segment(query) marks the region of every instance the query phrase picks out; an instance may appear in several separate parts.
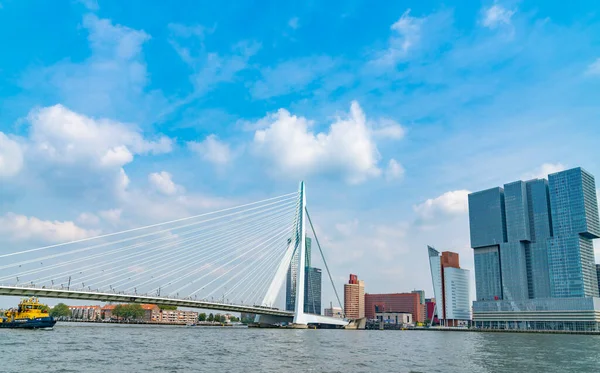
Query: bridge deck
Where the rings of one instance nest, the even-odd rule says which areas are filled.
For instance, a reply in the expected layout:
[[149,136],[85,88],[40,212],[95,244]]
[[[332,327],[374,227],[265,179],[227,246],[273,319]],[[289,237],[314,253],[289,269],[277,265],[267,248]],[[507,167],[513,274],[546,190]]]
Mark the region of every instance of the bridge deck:
[[222,303],[197,300],[173,298],[148,296],[146,295],[124,294],[93,292],[78,290],[69,290],[49,288],[10,286],[0,285],[0,295],[17,296],[35,296],[39,297],[71,299],[129,303],[143,303],[167,305],[182,307],[196,308],[235,312],[288,317],[293,318],[293,312],[276,309]]

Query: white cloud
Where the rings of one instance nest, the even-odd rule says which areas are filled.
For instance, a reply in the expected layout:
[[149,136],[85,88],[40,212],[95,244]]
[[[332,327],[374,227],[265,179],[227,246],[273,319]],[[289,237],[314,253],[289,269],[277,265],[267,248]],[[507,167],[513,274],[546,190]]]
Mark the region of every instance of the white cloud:
[[23,165],[23,151],[20,144],[7,136],[4,133],[0,132],[0,178],[13,176],[19,172]]
[[104,166],[118,168],[132,161],[134,154],[145,154],[150,153],[157,154],[170,152],[172,147],[170,139],[163,136],[156,141],[147,141],[138,130],[122,123],[106,119],[94,119],[74,112],[61,105],[57,105],[33,110],[28,114],[28,119],[31,125],[29,139],[32,144],[32,150],[36,152],[47,161],[68,164],[80,162],[91,163],[92,166]]
[[495,4],[483,12],[482,25],[488,28],[494,29],[500,26],[506,26],[511,25],[511,19],[515,12],[515,11],[507,9],[497,4]]
[[408,55],[409,51],[415,47],[419,42],[421,38],[422,26],[425,18],[419,18],[410,16],[410,9],[407,9],[398,20],[390,28],[393,33],[389,40],[387,49],[379,55],[375,62],[384,65],[392,65],[403,59]]
[[197,153],[205,160],[217,165],[225,165],[231,161],[232,155],[228,144],[219,140],[217,135],[212,134],[207,136],[205,140],[201,142],[188,142],[189,149]]
[[291,175],[295,178],[312,174],[322,173],[327,174],[340,174],[348,183],[360,183],[369,178],[380,176],[381,172],[378,163],[380,156],[375,143],[372,138],[371,130],[367,125],[365,115],[358,103],[354,101],[351,105],[350,112],[346,117],[337,117],[330,127],[328,132],[314,133],[309,130],[313,123],[303,117],[293,116],[285,108],[267,117],[270,124],[267,128],[255,131],[253,149],[255,154],[269,162],[278,175]]
[[122,209],[112,209],[108,210],[104,210],[99,212],[98,214],[106,221],[112,224],[116,224],[120,222],[122,213]]
[[566,169],[566,166],[561,163],[543,163],[540,167],[529,173],[523,176],[523,179],[529,180],[527,179],[545,178],[547,179],[549,174],[550,174],[562,171]]
[[8,213],[0,217],[0,232],[14,241],[39,241],[47,243],[51,243],[68,242],[98,235],[101,232],[94,230],[87,230],[77,226],[74,222],[68,221],[47,221],[41,220],[35,217],[29,217],[12,213]]
[[100,219],[96,215],[92,213],[88,213],[84,212],[79,215],[77,219],[77,222],[82,225],[87,226],[94,226],[99,224],[100,223]]
[[596,76],[600,76],[600,58],[599,58],[589,65],[586,71],[586,74],[589,75]]
[[296,29],[298,29],[300,25],[299,24],[299,18],[297,17],[292,17],[288,22],[288,26],[295,30]]
[[426,200],[426,201],[413,207],[415,211],[421,220],[427,221],[442,217],[463,214],[468,212],[468,194],[472,192],[466,190],[456,190],[447,192],[435,198]]
[[390,159],[390,160],[387,167],[385,171],[385,176],[386,180],[392,180],[399,179],[403,177],[405,171],[402,165],[394,159]]
[[383,119],[379,121],[378,126],[373,129],[373,135],[378,138],[387,139],[392,139],[397,140],[403,138],[405,134],[405,129],[401,125],[394,121],[389,119]]
[[88,14],[83,17],[82,27],[87,34],[91,55],[81,62],[75,63],[65,59],[49,67],[29,70],[22,78],[22,86],[46,101],[51,100],[61,103],[77,111],[92,115],[99,115],[117,118],[126,118],[140,123],[153,120],[155,115],[165,106],[167,101],[159,90],[145,91],[149,78],[142,50],[145,43],[150,40],[150,36],[142,30],[137,30],[114,23],[109,19],[102,19],[93,14]]
[[172,179],[172,175],[165,171],[154,173],[149,174],[148,178],[152,186],[158,191],[163,194],[168,195],[172,195],[176,194],[181,191],[182,187],[174,183]]

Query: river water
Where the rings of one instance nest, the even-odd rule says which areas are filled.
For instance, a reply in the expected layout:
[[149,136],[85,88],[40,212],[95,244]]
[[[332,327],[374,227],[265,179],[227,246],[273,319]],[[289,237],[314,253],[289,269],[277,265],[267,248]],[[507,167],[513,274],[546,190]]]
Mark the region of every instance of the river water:
[[189,327],[58,323],[53,331],[0,330],[0,372],[196,372],[428,372],[600,372],[600,336],[529,334],[408,331],[285,330],[281,329],[239,329],[220,327]]

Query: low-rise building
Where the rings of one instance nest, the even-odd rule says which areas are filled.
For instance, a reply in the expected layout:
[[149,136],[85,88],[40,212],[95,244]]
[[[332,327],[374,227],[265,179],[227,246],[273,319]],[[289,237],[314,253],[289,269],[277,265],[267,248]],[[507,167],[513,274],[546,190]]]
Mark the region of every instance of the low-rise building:
[[71,312],[71,318],[75,320],[92,321],[99,320],[101,317],[101,306],[67,306]]
[[101,319],[105,320],[109,320],[112,318],[112,314],[116,306],[117,305],[112,304],[108,304],[101,307]]
[[413,318],[411,313],[397,312],[376,312],[376,319],[382,322],[389,324],[393,324],[397,325],[400,324],[409,325],[413,325]]
[[423,308],[420,303],[420,294],[416,293],[392,293],[388,294],[365,294],[365,314],[368,319],[375,319],[376,313],[411,313],[414,322],[424,322],[425,317]]
[[324,315],[330,317],[338,318],[342,319],[343,317],[343,310],[341,309],[343,308],[330,306],[329,308],[325,308],[324,311]]
[[198,320],[198,312],[191,311],[175,310],[160,310],[157,320],[159,322],[165,323],[186,324],[195,324]]

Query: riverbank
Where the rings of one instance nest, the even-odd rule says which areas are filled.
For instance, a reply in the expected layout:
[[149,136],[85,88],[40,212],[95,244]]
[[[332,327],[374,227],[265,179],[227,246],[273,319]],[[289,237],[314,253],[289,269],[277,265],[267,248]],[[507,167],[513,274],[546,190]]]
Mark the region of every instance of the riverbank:
[[97,321],[93,320],[71,320],[66,319],[62,320],[58,320],[58,322],[63,323],[79,323],[102,324],[113,324],[136,325],[149,325],[182,326],[188,326],[211,327],[231,327],[235,324],[228,324],[209,322],[199,322],[193,325],[189,325],[184,323],[153,322],[144,321],[110,320],[101,320]]

